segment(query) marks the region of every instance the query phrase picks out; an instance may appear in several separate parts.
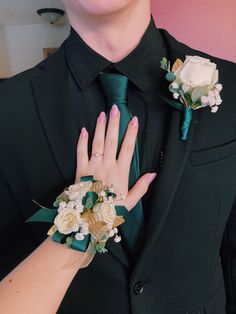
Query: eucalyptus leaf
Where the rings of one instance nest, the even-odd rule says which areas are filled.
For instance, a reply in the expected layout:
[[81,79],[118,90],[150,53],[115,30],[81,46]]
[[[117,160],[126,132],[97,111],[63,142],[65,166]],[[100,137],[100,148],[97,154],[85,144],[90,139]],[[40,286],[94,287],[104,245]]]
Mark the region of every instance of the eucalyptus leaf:
[[85,205],[86,208],[90,209],[94,206],[94,202],[92,198],[90,197],[89,196],[86,200]]
[[175,74],[172,72],[168,72],[165,76],[166,80],[170,82],[173,82],[176,78]]
[[54,203],[53,202],[53,206],[57,208],[59,207],[59,203],[62,202],[68,202],[69,200],[68,195],[64,192],[62,192],[56,199]]
[[105,248],[105,243],[103,242],[99,242],[96,246],[96,248],[97,252],[102,253],[103,253],[103,252]]
[[185,98],[188,105],[191,106],[193,102],[191,96],[192,95],[188,93],[184,95]]
[[161,63],[161,66],[160,67],[165,70],[167,70],[167,65],[168,61],[167,58],[163,57],[160,63]]
[[202,106],[201,102],[197,102],[192,105],[192,109],[195,110],[201,108]]
[[66,240],[66,244],[69,248],[71,246],[73,239],[71,237],[67,237]]
[[208,85],[204,85],[206,86],[198,86],[194,88],[191,95],[191,99],[194,104],[197,100],[198,100],[203,96],[207,95],[208,91]]
[[173,93],[179,93],[179,88],[173,88],[172,85],[169,85],[169,90]]
[[170,61],[168,61],[168,63],[167,70],[170,71],[170,66],[171,68],[170,64]]

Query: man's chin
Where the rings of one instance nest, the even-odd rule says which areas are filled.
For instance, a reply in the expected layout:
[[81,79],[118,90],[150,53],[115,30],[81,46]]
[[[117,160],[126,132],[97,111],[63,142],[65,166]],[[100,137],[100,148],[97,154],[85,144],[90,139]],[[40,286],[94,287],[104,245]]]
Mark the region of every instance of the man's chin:
[[78,12],[82,13],[86,15],[99,16],[103,17],[113,15],[124,10],[132,4],[133,4],[138,1],[136,0],[118,0],[120,1],[114,0],[62,0],[65,6],[67,11],[72,11],[73,13]]

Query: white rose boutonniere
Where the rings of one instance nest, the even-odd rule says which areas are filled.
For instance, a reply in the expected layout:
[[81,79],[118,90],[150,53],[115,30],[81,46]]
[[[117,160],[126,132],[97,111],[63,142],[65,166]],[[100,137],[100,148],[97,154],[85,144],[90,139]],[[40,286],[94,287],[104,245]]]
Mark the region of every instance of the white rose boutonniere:
[[[182,132],[181,139],[186,140],[192,117],[192,111],[203,107],[210,106],[212,114],[213,113],[217,112],[219,106],[222,102],[220,95],[222,89],[222,85],[218,83],[219,75],[216,64],[207,59],[197,56],[187,56],[184,62],[179,59],[176,60],[171,69],[170,68],[170,62],[165,57],[161,61],[161,68],[168,72],[164,77],[170,82],[169,89],[173,94],[174,101],[162,96],[169,105],[184,112],[183,123],[181,129]],[[178,102],[174,100],[180,100]]]

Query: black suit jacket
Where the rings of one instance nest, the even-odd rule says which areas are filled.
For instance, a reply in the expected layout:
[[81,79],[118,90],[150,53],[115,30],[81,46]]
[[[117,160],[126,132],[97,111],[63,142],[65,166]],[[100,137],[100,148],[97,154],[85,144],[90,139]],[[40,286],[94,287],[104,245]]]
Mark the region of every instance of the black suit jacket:
[[[223,89],[222,94],[223,102],[218,112],[213,115],[208,108],[195,110],[187,142],[181,141],[179,135],[181,120],[181,113],[173,109],[170,123],[163,167],[154,185],[155,200],[152,204],[143,248],[134,266],[130,262],[123,249],[121,244],[108,243],[109,253],[96,257],[88,268],[79,271],[72,283],[58,311],[59,314],[87,313],[92,314],[188,314],[213,314],[236,313],[236,207],[235,203],[236,181],[236,124],[235,64],[230,62],[210,57],[218,66]],[[0,202],[1,206],[0,225],[0,268],[2,277],[12,269],[44,239],[49,226],[45,224],[27,224],[23,222],[38,209],[31,199],[36,200],[45,206],[51,206],[55,198],[64,187],[74,182],[76,162],[75,155],[78,132],[72,110],[74,99],[73,94],[76,88],[66,65],[63,45],[55,54],[35,67],[4,82],[0,88]],[[183,59],[188,55],[209,56],[178,42],[165,31],[160,30],[169,51],[169,59],[173,62],[177,57]],[[95,123],[95,119],[91,124],[91,132]],[[164,101],[159,97],[156,101]]]

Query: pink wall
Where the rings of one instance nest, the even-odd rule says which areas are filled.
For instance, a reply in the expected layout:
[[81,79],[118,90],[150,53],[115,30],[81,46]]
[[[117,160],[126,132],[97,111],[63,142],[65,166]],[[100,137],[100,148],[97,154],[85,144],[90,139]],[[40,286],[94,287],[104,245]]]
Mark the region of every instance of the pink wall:
[[218,57],[236,62],[236,0],[152,0],[152,13],[154,17],[156,25],[160,28],[164,28],[177,39],[194,48]]

